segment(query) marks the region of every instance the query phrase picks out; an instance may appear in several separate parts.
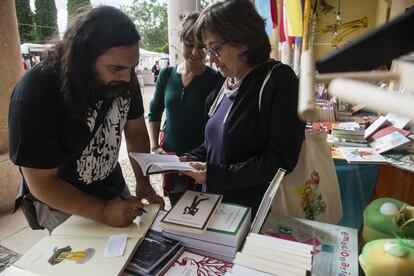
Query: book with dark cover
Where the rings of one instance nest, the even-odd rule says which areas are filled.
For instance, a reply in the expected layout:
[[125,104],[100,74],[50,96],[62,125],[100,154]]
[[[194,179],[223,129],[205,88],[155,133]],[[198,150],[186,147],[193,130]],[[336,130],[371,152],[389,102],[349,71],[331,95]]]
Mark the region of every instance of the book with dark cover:
[[146,273],[138,268],[130,262],[125,269],[123,275],[126,276],[132,276],[130,275],[137,276],[158,276],[163,274],[171,265],[180,256],[184,250],[184,246],[180,244],[174,248],[160,263],[149,272],[151,273]]
[[128,266],[136,268],[142,272],[149,273],[162,261],[180,244],[180,242],[167,238],[163,237],[161,233],[150,229],[145,238],[138,249],[132,257]]

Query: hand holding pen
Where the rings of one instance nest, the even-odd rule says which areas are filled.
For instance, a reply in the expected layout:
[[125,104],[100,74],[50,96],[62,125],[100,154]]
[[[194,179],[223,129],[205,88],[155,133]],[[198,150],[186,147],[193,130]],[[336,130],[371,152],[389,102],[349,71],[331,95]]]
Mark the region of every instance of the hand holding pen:
[[134,221],[136,217],[141,215],[146,212],[144,208],[144,204],[140,200],[133,196],[126,197],[120,194],[115,196],[115,198],[105,203],[102,210],[102,216],[100,220],[101,221],[106,224],[119,227],[126,226],[130,224]]
[[[138,207],[133,207],[130,209],[135,210],[139,210],[144,213],[148,213],[147,212],[143,207],[136,206]],[[127,198],[121,194],[117,196],[119,197],[123,200],[128,200],[128,198]]]

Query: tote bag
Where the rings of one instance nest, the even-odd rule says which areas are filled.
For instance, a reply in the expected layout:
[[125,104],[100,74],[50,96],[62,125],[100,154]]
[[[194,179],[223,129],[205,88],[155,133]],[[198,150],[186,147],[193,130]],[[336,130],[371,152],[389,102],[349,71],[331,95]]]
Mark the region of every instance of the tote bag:
[[340,194],[339,184],[335,168],[331,155],[329,146],[326,141],[327,135],[323,132],[306,132],[297,165],[293,171],[285,176],[272,203],[272,211],[271,215],[282,216],[291,216],[335,224],[342,218],[342,206]]

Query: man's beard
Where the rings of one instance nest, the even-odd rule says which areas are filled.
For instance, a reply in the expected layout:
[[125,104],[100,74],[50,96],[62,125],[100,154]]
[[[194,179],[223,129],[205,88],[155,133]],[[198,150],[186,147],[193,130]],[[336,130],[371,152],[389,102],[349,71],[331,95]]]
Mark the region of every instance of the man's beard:
[[108,83],[100,86],[100,89],[98,89],[99,98],[108,99],[113,99],[119,97],[125,97],[123,98],[129,97],[130,83],[131,82],[119,81],[112,81]]

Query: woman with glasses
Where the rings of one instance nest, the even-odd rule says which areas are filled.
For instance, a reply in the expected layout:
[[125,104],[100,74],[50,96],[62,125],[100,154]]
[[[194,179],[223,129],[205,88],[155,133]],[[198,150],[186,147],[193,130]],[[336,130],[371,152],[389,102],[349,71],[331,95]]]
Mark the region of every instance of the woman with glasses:
[[[157,81],[155,93],[150,104],[149,121],[149,131],[152,147],[152,152],[159,154],[165,154],[167,153],[181,155],[181,154],[197,147],[203,142],[204,138],[205,119],[204,112],[206,98],[215,88],[218,84],[221,78],[220,74],[204,64],[206,55],[203,51],[203,45],[196,42],[194,35],[194,23],[198,17],[198,13],[194,13],[187,16],[182,23],[180,34],[181,47],[181,51],[184,61],[175,67],[167,67],[162,69]],[[179,176],[173,173],[164,174],[163,183],[164,193],[169,196],[172,205],[174,205],[178,198],[187,188],[191,188],[194,183],[191,178],[184,176]],[[160,126],[162,115],[165,109],[166,115],[166,122],[163,129],[164,136],[160,146]]]
[[[200,146],[179,159],[183,161],[200,161],[192,163],[198,172],[183,172],[202,185],[204,191],[223,194],[223,201],[251,206],[253,217],[270,182],[278,169],[283,168],[290,172],[296,165],[304,136],[304,124],[298,119],[297,112],[298,90],[298,79],[290,67],[270,59],[271,46],[265,31],[264,20],[259,16],[254,7],[248,0],[229,0],[216,3],[206,8],[200,15],[196,25],[197,38],[205,44],[205,51],[225,79],[222,85],[211,94],[206,103],[208,116],[205,132],[205,142]],[[260,91],[267,75],[269,76],[260,97]]]

